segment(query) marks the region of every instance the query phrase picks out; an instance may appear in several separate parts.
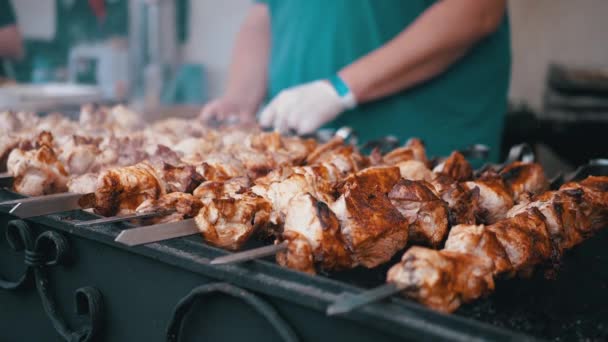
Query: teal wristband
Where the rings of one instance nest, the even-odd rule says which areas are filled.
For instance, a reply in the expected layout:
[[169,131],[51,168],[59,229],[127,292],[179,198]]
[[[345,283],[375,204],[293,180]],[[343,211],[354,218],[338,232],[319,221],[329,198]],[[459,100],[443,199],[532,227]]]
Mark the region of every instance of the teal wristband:
[[336,91],[338,95],[342,100],[346,108],[350,109],[355,108],[357,104],[354,95],[351,91],[347,84],[343,81],[339,75],[336,74],[329,78],[328,77],[328,81]]

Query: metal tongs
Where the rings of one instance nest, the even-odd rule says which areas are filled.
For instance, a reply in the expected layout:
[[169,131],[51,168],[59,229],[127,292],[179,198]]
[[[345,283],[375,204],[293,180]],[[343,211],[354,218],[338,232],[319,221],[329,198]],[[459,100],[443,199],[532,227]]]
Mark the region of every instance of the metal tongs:
[[569,182],[575,181],[579,181],[592,175],[599,176],[608,176],[608,159],[594,159],[585,164],[580,166],[574,171],[565,175],[561,172],[550,181],[550,185],[551,189],[558,189],[562,185]]

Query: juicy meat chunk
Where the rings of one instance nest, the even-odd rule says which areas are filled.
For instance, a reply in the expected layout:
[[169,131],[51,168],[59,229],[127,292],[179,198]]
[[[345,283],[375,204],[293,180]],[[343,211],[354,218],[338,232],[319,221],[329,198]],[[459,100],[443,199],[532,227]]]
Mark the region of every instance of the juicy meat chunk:
[[463,303],[469,302],[491,292],[495,287],[492,275],[492,262],[487,259],[479,258],[474,255],[448,251],[440,251],[413,246],[403,256],[401,262],[391,267],[387,275],[387,282],[395,284],[403,289],[404,295],[438,311],[451,312],[455,310]]
[[445,238],[448,230],[448,209],[447,204],[442,200],[431,190],[434,186],[424,181],[413,181],[403,179],[393,187],[388,196],[392,204],[410,223],[409,230],[409,240],[418,243],[438,247]]
[[190,193],[198,187],[205,179],[197,172],[195,167],[190,165],[184,165],[174,166],[167,163],[163,163],[162,171],[162,179],[166,185],[166,192],[179,192]]
[[400,179],[399,169],[395,167],[373,167],[361,171],[348,177],[345,181],[342,190],[342,194],[330,207],[340,221],[343,238],[356,263],[371,268],[388,261],[394,254],[405,246],[408,240],[409,228],[408,222],[392,204],[388,197],[388,193]]
[[247,177],[237,177],[224,181],[206,181],[202,183],[194,190],[193,195],[201,199],[205,203],[209,202],[210,200],[218,198],[235,198],[247,191],[251,185],[251,180]]
[[449,223],[451,227],[459,224],[476,224],[476,216],[480,211],[480,192],[478,187],[470,189],[446,175],[438,174],[431,182],[434,188],[439,195],[441,199],[445,201],[448,205],[449,217]]
[[312,166],[284,168],[270,174],[265,179],[261,179],[252,189],[252,191],[268,200],[272,205],[272,210],[271,221],[275,224],[280,225],[284,220],[291,199],[300,194],[309,193],[316,198],[324,202],[329,203],[333,202],[331,195],[333,191],[333,185],[326,180],[325,176],[332,173],[331,169],[321,165]]
[[95,195],[96,201],[95,212],[104,216],[113,216],[119,214],[129,214],[134,213],[137,207],[146,200],[155,199],[166,193],[166,187],[155,169],[149,163],[143,162],[132,166],[110,169],[103,172],[98,177]]
[[429,170],[425,163],[415,160],[408,160],[393,164],[398,167],[399,167],[401,176],[402,178],[412,180],[420,180],[431,181],[434,176],[433,171]]
[[200,199],[190,194],[179,192],[164,194],[157,199],[149,199],[140,204],[136,210],[136,212],[141,213],[154,212],[170,210],[176,211],[166,216],[144,219],[151,224],[156,224],[180,221],[184,219],[192,218],[196,216],[203,205]]
[[295,246],[289,246],[286,251],[277,254],[277,262],[281,265],[286,266],[310,273],[314,273],[314,268],[311,269],[309,261],[311,260],[323,270],[339,270],[349,268],[353,266],[350,254],[346,249],[341,237],[340,224],[335,214],[331,211],[326,203],[319,201],[310,194],[301,194],[291,199],[285,220],[284,230],[280,240],[288,241],[289,245],[295,244]]
[[452,227],[445,244],[444,250],[466,254],[471,254],[486,260],[490,260],[493,264],[493,274],[495,275],[510,272],[513,268],[507,254],[499,241],[493,231],[482,225],[474,225],[462,224]]
[[215,246],[231,250],[236,250],[240,248],[256,230],[264,227],[268,222],[271,209],[270,204],[264,199],[248,191],[238,198],[227,198],[213,199],[201,209],[195,219],[196,223],[204,238],[207,242]]
[[322,164],[326,163],[331,164],[337,168],[341,173],[343,177],[350,173],[355,172],[368,165],[369,161],[356,150],[353,146],[345,145],[343,139],[339,137],[335,137],[323,145],[320,145],[312,152],[307,156],[306,163],[309,165]]
[[87,173],[82,175],[71,177],[70,178],[67,185],[69,192],[73,193],[77,193],[86,194],[95,192],[98,178],[98,174],[92,173]]
[[13,189],[22,194],[32,196],[37,196],[63,192],[67,190],[68,174],[64,166],[58,159],[55,151],[53,148],[53,137],[51,133],[44,131],[38,137],[35,149],[29,150],[24,150],[19,148],[12,150],[7,161],[7,171],[14,177],[13,184]]
[[98,147],[102,139],[97,139],[76,135],[72,135],[61,139],[58,158],[62,161],[70,175],[80,175],[94,170],[96,165],[97,157],[102,151]]
[[516,202],[518,202],[528,193],[536,194],[544,192],[548,189],[548,183],[541,164],[533,163],[513,162],[500,171],[500,174],[506,184],[510,189]]
[[196,171],[203,176],[206,180],[223,181],[232,178],[246,175],[247,171],[242,162],[229,153],[223,153],[218,152],[206,156],[205,160],[201,165],[197,167]]
[[449,157],[434,168],[433,172],[437,173],[441,173],[446,175],[458,181],[464,181],[471,180],[473,175],[473,170],[471,166],[466,159],[460,152],[454,151]]
[[506,213],[514,204],[513,197],[509,189],[500,176],[492,173],[488,173],[473,181],[464,182],[464,186],[468,189],[472,191],[475,187],[479,188],[479,204],[482,211],[479,218],[484,224],[492,224],[505,217]]
[[555,255],[551,239],[544,220],[544,217],[540,211],[534,209],[517,215],[511,218],[502,220],[492,225],[485,227],[494,234],[504,249],[513,268],[522,274],[526,275],[532,272],[534,266],[545,260],[548,260]]

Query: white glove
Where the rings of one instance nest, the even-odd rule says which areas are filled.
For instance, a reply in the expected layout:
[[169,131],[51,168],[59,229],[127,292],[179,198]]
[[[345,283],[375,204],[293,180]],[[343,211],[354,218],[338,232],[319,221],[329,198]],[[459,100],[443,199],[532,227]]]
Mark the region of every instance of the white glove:
[[259,122],[262,127],[272,127],[280,132],[285,133],[293,130],[299,135],[311,133],[334,119],[345,110],[355,107],[356,103],[353,95],[349,92],[348,96],[340,96],[332,84],[325,80],[320,80],[287,89],[281,92],[265,107],[260,116]]

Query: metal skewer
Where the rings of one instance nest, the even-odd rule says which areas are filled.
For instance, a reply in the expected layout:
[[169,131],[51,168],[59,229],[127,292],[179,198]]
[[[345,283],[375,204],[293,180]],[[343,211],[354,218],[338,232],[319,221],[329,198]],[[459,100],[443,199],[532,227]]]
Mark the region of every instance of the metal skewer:
[[51,195],[25,198],[21,199],[3,202],[0,205],[14,205],[12,209],[8,212],[11,214],[23,218],[27,218],[50,214],[80,209],[87,209],[92,207],[94,203],[94,194],[91,193],[87,194],[62,193]]
[[287,249],[288,243],[285,241],[278,244],[266,246],[245,251],[226,255],[211,260],[210,264],[215,265],[229,264],[233,264],[252,260],[257,259],[275,254],[286,249]]
[[194,219],[187,219],[181,221],[154,225],[135,228],[124,230],[116,237],[115,241],[129,246],[133,246],[145,244],[196,234],[200,233],[198,228]]
[[127,221],[134,219],[139,219],[150,218],[154,217],[165,216],[177,212],[172,209],[168,210],[153,212],[137,213],[128,215],[120,216],[108,217],[92,220],[76,222],[73,226],[80,227],[97,225],[106,224]]
[[343,293],[340,298],[330,305],[326,310],[326,314],[330,316],[348,313],[358,308],[394,295],[399,293],[402,289],[395,284],[391,283],[387,283],[373,289],[356,294]]

